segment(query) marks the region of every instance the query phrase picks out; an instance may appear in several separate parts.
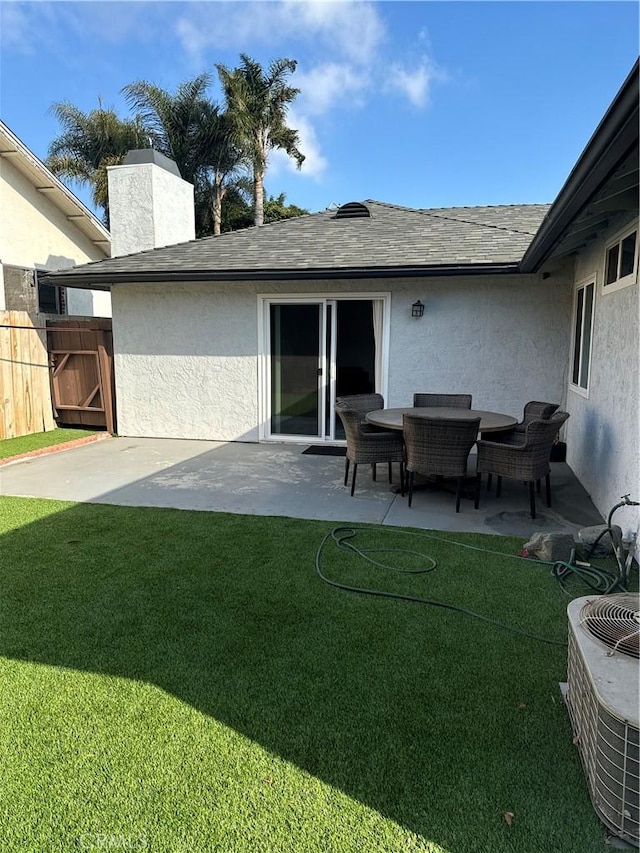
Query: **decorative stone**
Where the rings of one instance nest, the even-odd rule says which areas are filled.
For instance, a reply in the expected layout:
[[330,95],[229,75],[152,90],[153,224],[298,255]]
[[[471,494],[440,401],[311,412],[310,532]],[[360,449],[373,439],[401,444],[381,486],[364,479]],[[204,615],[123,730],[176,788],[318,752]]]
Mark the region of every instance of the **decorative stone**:
[[541,560],[550,562],[563,561],[568,561],[571,555],[571,551],[575,546],[575,541],[571,533],[536,533],[531,538],[523,547],[528,554]]
[[[607,530],[606,525],[596,525],[580,529],[578,533],[578,540],[588,554],[600,535]],[[610,534],[607,531],[601,538],[593,552],[593,556],[611,556],[614,552]]]

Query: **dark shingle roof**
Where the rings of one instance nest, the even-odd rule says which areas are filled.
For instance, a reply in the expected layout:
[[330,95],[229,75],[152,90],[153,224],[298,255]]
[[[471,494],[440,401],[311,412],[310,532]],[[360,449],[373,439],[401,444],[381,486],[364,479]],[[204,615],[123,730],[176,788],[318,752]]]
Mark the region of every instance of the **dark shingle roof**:
[[51,277],[53,283],[76,285],[100,282],[135,280],[215,279],[248,277],[272,277],[325,273],[327,278],[339,273],[377,271],[378,275],[397,275],[408,269],[516,265],[522,257],[550,205],[523,205],[413,209],[367,200],[370,217],[341,219],[331,210],[188,242],[111,259],[65,271]]

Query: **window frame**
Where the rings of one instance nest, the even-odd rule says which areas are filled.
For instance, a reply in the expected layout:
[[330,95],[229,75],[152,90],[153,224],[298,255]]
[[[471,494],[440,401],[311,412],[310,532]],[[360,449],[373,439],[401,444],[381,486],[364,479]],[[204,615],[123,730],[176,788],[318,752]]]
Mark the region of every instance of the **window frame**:
[[[37,314],[46,314],[52,316],[67,316],[66,288],[58,288],[51,285],[44,285],[39,280],[39,273],[45,274],[49,271],[45,269],[40,270],[34,269],[34,284],[36,291]],[[54,287],[56,311],[52,312],[45,311],[41,306],[41,288],[45,286]]]
[[[603,266],[603,272],[601,290],[605,294],[609,294],[637,283],[639,249],[640,229],[637,221],[632,224],[619,231],[605,243]],[[621,249],[623,241],[634,233],[636,234],[634,263],[632,272],[609,283],[606,283],[608,266],[608,260],[610,251],[618,246],[618,270],[619,270],[622,257]]]
[[[595,273],[590,276],[584,278],[575,284],[572,312],[572,326],[569,371],[569,389],[588,399],[592,372],[591,367],[593,360],[593,345],[595,322],[596,306],[597,276]],[[585,309],[585,297],[589,286],[592,286],[591,295],[590,326],[589,330],[587,376],[586,387],[579,384],[583,369],[583,360],[585,352],[585,344],[584,325],[586,313]],[[578,369],[578,384],[574,382],[573,375],[576,358],[577,339],[576,335],[577,315],[579,303],[579,295],[581,291],[585,294],[582,304],[582,314],[580,336],[580,349]]]

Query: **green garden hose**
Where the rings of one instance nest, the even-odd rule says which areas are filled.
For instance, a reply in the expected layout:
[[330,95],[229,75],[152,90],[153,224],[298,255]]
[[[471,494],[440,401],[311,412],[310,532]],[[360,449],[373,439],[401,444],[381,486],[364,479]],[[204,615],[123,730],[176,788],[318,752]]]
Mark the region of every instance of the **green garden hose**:
[[[369,588],[351,586],[328,578],[322,570],[322,555],[329,540],[333,541],[339,549],[352,552],[368,563],[378,568],[387,569],[406,574],[414,574],[432,572],[436,567],[436,562],[433,558],[418,552],[401,549],[361,549],[353,543],[358,531],[371,532],[371,528],[361,528],[341,526],[332,529],[323,538],[316,552],[315,565],[319,577],[327,584],[346,591],[428,605],[443,608],[479,619],[500,628],[546,644],[566,646],[567,642],[534,634],[518,627],[503,623],[457,605],[419,597]],[[399,569],[373,559],[369,555],[375,553],[403,553],[419,556],[428,561],[427,567],[419,569]],[[401,533],[420,538],[428,538],[459,547],[505,557],[531,562],[530,558],[490,550],[446,539],[430,534],[394,529],[393,534]],[[538,560],[538,564],[557,565]],[[387,532],[383,527],[378,529]]]

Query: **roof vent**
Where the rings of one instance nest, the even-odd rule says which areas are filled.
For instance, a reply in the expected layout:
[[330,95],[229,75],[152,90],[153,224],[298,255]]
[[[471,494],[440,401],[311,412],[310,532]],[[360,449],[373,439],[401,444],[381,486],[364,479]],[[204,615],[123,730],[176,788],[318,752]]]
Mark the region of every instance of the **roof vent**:
[[335,219],[360,218],[370,218],[371,214],[368,208],[365,204],[358,202],[351,202],[343,205],[338,208],[335,214]]

